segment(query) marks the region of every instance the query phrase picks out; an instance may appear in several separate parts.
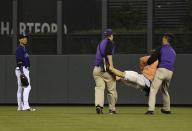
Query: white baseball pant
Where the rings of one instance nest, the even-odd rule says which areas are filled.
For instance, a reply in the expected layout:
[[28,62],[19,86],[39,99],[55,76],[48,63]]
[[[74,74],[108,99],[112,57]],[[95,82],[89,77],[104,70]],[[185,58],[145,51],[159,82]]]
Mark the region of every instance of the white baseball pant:
[[[122,79],[123,84],[130,86],[133,86],[138,89],[140,88],[144,88],[145,86],[145,82],[143,76],[144,78],[144,76],[134,71],[125,71],[125,77],[126,78]],[[135,83],[135,87],[134,85]]]
[[23,67],[23,71],[28,80],[29,84],[29,85],[28,87],[24,87],[21,85],[20,74],[21,74],[19,68],[17,67],[15,71],[15,72],[17,79],[18,87],[17,94],[18,110],[20,111],[22,110],[26,110],[30,108],[28,100],[29,99],[29,95],[31,88],[30,82],[29,71],[27,68]]

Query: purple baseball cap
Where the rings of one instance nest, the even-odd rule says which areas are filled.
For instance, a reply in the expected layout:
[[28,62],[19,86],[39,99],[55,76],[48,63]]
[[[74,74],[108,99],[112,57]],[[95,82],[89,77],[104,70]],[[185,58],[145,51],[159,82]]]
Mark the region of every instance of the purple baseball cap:
[[112,30],[113,29],[106,29],[104,32],[105,37],[106,36],[109,36],[114,34]]

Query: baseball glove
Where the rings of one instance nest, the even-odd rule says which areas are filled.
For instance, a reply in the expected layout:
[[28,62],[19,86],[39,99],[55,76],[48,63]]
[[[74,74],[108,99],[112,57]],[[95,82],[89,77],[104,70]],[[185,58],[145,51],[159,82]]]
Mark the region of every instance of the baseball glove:
[[25,75],[21,75],[20,77],[22,86],[27,87],[29,84],[27,77]]

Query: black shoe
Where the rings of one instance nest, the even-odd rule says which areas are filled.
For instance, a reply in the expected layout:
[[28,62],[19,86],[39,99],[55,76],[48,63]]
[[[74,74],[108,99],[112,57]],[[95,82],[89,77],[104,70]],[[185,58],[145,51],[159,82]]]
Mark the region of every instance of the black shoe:
[[153,115],[154,113],[154,111],[148,111],[144,114],[149,115]]
[[150,88],[148,87],[146,87],[142,90],[146,93],[145,96],[149,96],[150,90]]
[[102,109],[102,107],[98,106],[96,106],[96,113],[99,114],[103,114]]
[[119,114],[114,110],[109,110],[109,114]]
[[167,111],[163,109],[161,109],[161,112],[165,114],[171,114],[171,111]]

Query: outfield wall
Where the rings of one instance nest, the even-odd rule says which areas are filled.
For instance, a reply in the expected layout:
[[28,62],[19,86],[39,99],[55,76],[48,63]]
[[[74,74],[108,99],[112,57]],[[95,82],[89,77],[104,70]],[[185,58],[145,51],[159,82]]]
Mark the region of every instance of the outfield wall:
[[[32,66],[31,69],[31,80],[32,90],[30,96],[30,103],[45,104],[94,104],[94,88],[95,84],[92,75],[93,66],[95,55],[57,55],[53,56],[49,55],[43,56],[34,56],[34,55],[30,57]],[[192,104],[192,89],[191,85],[192,61],[192,55],[177,55],[175,70],[171,84],[169,90],[172,104]],[[17,87],[15,73],[15,56],[4,56],[0,55],[0,104],[17,103],[16,97]],[[118,97],[118,104],[146,104],[147,100],[143,93],[139,91],[132,88],[127,87],[123,87],[117,83]],[[128,55],[116,55],[114,59],[116,67],[122,70],[132,70],[139,71],[139,57],[144,55],[130,54]],[[157,103],[161,105],[161,95],[159,92],[157,99]]]

